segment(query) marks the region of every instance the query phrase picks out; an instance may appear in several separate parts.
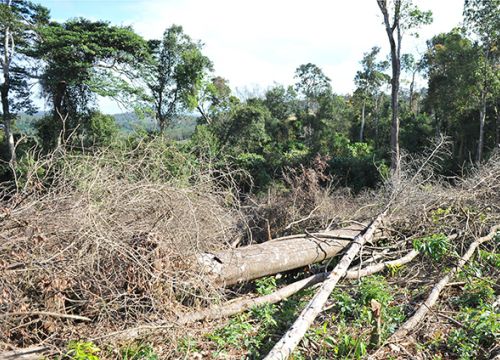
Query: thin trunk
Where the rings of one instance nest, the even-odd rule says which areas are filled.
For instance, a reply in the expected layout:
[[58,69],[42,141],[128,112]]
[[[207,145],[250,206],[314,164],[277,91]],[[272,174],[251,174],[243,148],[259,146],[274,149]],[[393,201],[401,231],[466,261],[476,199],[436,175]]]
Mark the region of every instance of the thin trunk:
[[416,105],[414,101],[414,93],[415,79],[417,70],[414,70],[412,74],[412,80],[410,85],[409,104],[410,111],[413,113],[416,113]]
[[[1,62],[2,64],[4,81],[1,87],[1,97],[3,117],[5,140],[7,142],[8,154],[8,160],[10,164],[15,164],[16,160],[15,145],[12,130],[12,117],[10,113],[9,93],[10,89],[10,64],[12,59],[14,43],[9,44],[9,39],[11,39],[10,29],[7,27],[4,33],[4,57]],[[10,0],[6,5],[10,7]]]
[[375,108],[374,113],[375,117],[374,121],[375,131],[375,147],[378,148],[379,142],[379,101],[383,100],[382,99],[382,94],[378,94],[380,95],[376,97],[375,104]]
[[54,95],[53,102],[54,109],[53,110],[53,115],[55,123],[61,123],[61,130],[58,138],[56,147],[60,148],[63,143],[65,142],[66,138],[66,126],[67,114],[65,114],[65,100],[64,100],[66,92],[67,85],[66,81],[62,80],[57,84]]
[[[384,23],[390,44],[391,54],[392,75],[391,84],[391,105],[392,111],[391,134],[391,138],[390,142],[391,146],[391,172],[396,179],[399,178],[399,163],[400,159],[399,138],[399,105],[398,100],[399,96],[400,76],[400,56],[402,35],[399,22],[400,18],[401,2],[400,0],[395,0],[395,7],[394,22],[391,26],[387,6],[387,1],[381,0],[377,0],[377,2],[384,18]],[[396,31],[397,39],[394,38],[394,31]]]
[[484,145],[484,129],[486,114],[486,91],[483,89],[481,96],[480,118],[479,140],[478,142],[477,157],[476,159],[478,163],[482,160],[482,156]]
[[465,159],[464,151],[465,143],[465,136],[463,133],[460,137],[460,140],[458,154],[459,163],[462,165]]
[[197,108],[198,111],[207,124],[210,125],[211,123],[211,118],[210,118],[205,110],[202,106],[198,105]]
[[500,112],[497,105],[494,108],[496,116],[496,131],[495,140],[495,144],[497,148],[500,148]]
[[441,129],[442,125],[441,123],[441,119],[433,109],[432,113],[434,117],[435,123],[435,138],[438,139],[441,137]]
[[359,136],[359,141],[362,142],[363,142],[364,136],[365,118],[366,99],[363,99],[362,108],[361,120],[361,124]]

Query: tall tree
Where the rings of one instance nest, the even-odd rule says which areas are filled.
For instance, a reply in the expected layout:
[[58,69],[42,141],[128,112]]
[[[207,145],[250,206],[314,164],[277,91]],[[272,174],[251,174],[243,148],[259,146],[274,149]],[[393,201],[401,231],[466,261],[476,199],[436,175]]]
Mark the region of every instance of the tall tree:
[[488,98],[495,93],[498,95],[498,88],[500,85],[499,72],[499,63],[500,53],[498,41],[500,37],[500,0],[465,0],[464,7],[464,16],[465,24],[470,32],[477,36],[482,50],[480,73],[481,79],[479,85],[480,89],[479,106],[479,137],[476,158],[477,161],[481,161],[483,155],[484,143],[484,131]]
[[402,71],[410,74],[411,78],[409,88],[408,101],[408,105],[410,112],[415,113],[416,111],[417,99],[415,99],[416,95],[415,89],[416,75],[422,70],[423,66],[422,62],[416,60],[414,54],[402,54],[401,63]]
[[[55,129],[56,134],[51,133],[50,136],[57,136],[63,125],[69,128],[74,129],[81,125],[82,118],[88,118],[96,99],[96,95],[111,97],[118,100],[125,97],[129,100],[131,94],[140,95],[137,87],[132,86],[125,79],[135,77],[133,69],[148,58],[147,43],[129,27],[112,26],[106,22],[100,21],[96,22],[81,18],[70,20],[62,24],[53,22],[42,28],[40,40],[34,53],[44,60],[45,65],[42,69],[40,76],[42,88],[47,100],[53,106],[53,123],[50,128]],[[69,124],[61,124],[61,120],[69,119]]]
[[196,102],[197,94],[202,86],[205,73],[212,68],[212,62],[201,52],[202,44],[191,39],[183,30],[181,26],[174,25],[164,31],[162,40],[153,40],[149,42],[149,47],[153,60],[150,65],[146,67],[145,72],[146,83],[151,93],[153,99],[155,116],[161,131],[165,129],[182,108],[196,108]]
[[330,80],[317,65],[310,63],[301,65],[296,69],[295,76],[297,80],[295,87],[296,90],[301,97],[304,105],[298,115],[303,127],[303,136],[307,146],[312,147],[315,142],[315,138],[321,125],[320,112],[325,99],[331,97],[332,92]]
[[20,62],[26,62],[28,49],[32,44],[36,27],[40,24],[48,21],[48,9],[25,0],[0,0],[0,63],[3,79],[0,83],[0,90],[2,106],[2,118],[8,151],[8,160],[12,165],[16,160],[14,138],[12,130],[12,122],[15,112],[20,110],[29,111],[32,107],[28,85],[27,72],[20,66]]
[[200,89],[197,94],[193,94],[192,99],[192,107],[197,110],[206,124],[211,125],[216,119],[216,118],[222,114],[227,113],[234,99],[233,97],[227,80],[219,76],[217,76],[210,79],[203,79]]
[[317,111],[318,103],[320,97],[331,92],[331,87],[330,80],[317,65],[310,63],[299,66],[295,72],[295,77],[297,80],[295,87],[296,91],[304,96],[307,111]]
[[381,85],[388,80],[388,76],[383,72],[388,68],[388,63],[385,61],[377,61],[377,57],[380,51],[380,47],[373,47],[370,52],[365,53],[361,62],[362,70],[357,72],[354,80],[361,98],[361,122],[359,134],[359,141],[363,143],[364,137],[366,110],[367,102],[376,97]]
[[426,70],[428,79],[428,95],[426,101],[428,108],[435,118],[435,131],[438,136],[442,133],[452,137],[457,146],[455,146],[455,154],[460,163],[465,159],[466,151],[473,151],[471,144],[473,141],[470,117],[471,111],[476,108],[478,93],[477,84],[479,80],[477,70],[480,65],[477,48],[463,33],[462,29],[455,29],[450,32],[437,35],[427,42],[427,51],[424,57],[423,64]]
[[417,7],[412,4],[412,0],[376,0],[383,17],[385,28],[390,45],[392,74],[391,83],[391,106],[392,110],[391,133],[391,170],[394,175],[399,176],[399,163],[400,159],[399,140],[399,105],[398,101],[399,97],[400,78],[401,70],[401,48],[404,31],[414,29],[423,24],[429,24],[432,20],[432,13],[420,11]]

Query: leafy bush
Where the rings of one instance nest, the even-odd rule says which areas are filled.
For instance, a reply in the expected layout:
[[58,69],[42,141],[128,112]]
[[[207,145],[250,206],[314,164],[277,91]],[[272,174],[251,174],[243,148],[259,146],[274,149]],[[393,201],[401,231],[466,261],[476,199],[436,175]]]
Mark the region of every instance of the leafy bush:
[[459,299],[459,304],[470,307],[479,307],[484,305],[492,301],[495,297],[495,291],[490,285],[489,279],[475,279],[465,285],[462,293]]
[[417,239],[414,240],[413,245],[414,249],[436,261],[440,261],[450,250],[450,244],[448,238],[443,234],[435,234],[430,236]]
[[103,146],[112,144],[119,132],[118,126],[114,117],[110,115],[106,115],[99,112],[94,112],[90,117],[87,127],[86,131],[85,142],[89,145]]
[[132,345],[122,349],[121,352],[122,360],[158,360],[158,356],[150,345],[140,344],[136,345]]
[[100,359],[98,355],[101,351],[94,343],[90,342],[74,341],[70,341],[67,347],[68,351],[65,356],[68,357],[72,360],[98,360]]
[[386,280],[383,276],[378,275],[374,275],[363,278],[359,288],[360,298],[363,304],[369,305],[371,300],[373,299],[379,302],[384,307],[388,305],[393,299],[392,295]]
[[463,328],[456,329],[451,332],[447,342],[449,349],[457,355],[461,360],[472,359],[476,359],[487,355],[490,347],[494,345],[500,329],[500,314],[490,307],[484,307],[479,309],[473,309],[467,308],[459,314],[459,319],[463,325]]
[[358,305],[355,300],[348,293],[341,291],[336,291],[332,292],[331,298],[333,299],[335,306],[335,310],[337,310],[341,316],[341,317],[345,318],[354,316],[354,312],[358,309]]

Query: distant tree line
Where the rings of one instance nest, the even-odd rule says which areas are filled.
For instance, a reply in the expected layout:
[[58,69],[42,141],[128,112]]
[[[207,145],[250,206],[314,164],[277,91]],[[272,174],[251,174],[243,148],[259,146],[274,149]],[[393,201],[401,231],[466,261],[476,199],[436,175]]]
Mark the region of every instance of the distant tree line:
[[[464,26],[435,36],[427,41],[427,50],[420,58],[400,52],[404,35],[414,33],[420,26],[432,22],[432,14],[418,9],[410,0],[376,0],[381,11],[391,51],[388,62],[376,45],[365,53],[354,79],[355,89],[352,94],[339,95],[332,92],[331,81],[317,65],[310,63],[297,66],[294,85],[274,85],[259,96],[241,99],[234,95],[227,80],[213,72],[213,63],[203,52],[203,44],[187,35],[181,26],[174,25],[166,29],[161,39],[147,41],[128,27],[80,18],[60,23],[51,19],[49,11],[42,6],[25,0],[0,0],[0,87],[2,107],[1,154],[4,180],[24,155],[24,150],[35,143],[46,151],[73,143],[86,147],[111,145],[116,139],[118,130],[114,117],[99,113],[97,96],[112,98],[140,116],[155,118],[159,133],[168,133],[173,123],[186,114],[198,114],[198,125],[185,150],[200,157],[208,157],[215,167],[232,164],[249,171],[257,188],[262,189],[281,178],[284,169],[313,166],[319,162],[326,164],[328,175],[355,189],[376,185],[382,176],[397,175],[401,148],[406,152],[417,153],[443,134],[451,140],[453,156],[443,167],[445,173],[454,174],[472,160],[480,161],[500,144],[499,59],[500,0],[466,0],[464,6]],[[20,144],[16,121],[20,114],[30,114],[36,111],[33,99],[40,94],[52,112],[36,122],[36,135]],[[417,88],[416,79],[419,75],[427,78],[427,88]],[[42,94],[34,93],[36,83]]]

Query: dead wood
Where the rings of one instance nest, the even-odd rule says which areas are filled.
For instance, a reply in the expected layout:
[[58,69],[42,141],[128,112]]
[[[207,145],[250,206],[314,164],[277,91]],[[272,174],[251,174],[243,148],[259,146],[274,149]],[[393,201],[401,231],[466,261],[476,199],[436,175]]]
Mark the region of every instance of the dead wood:
[[43,346],[37,346],[35,347],[26,348],[22,349],[18,349],[6,352],[0,353],[0,359],[5,360],[35,360],[39,359],[44,358],[42,354],[49,350],[49,347]]
[[58,313],[45,311],[33,311],[29,312],[17,312],[2,314],[0,315],[0,319],[9,317],[26,316],[42,316],[71,319],[82,321],[91,321],[91,319],[87,317],[76,315]]
[[[415,329],[418,324],[424,319],[426,315],[436,303],[438,300],[441,292],[457,272],[462,269],[465,264],[469,261],[479,246],[483,243],[492,240],[500,229],[500,225],[492,226],[490,233],[487,235],[478,239],[471,243],[467,251],[459,260],[458,264],[450,271],[434,286],[425,302],[419,307],[412,317],[411,317],[387,340],[386,344],[391,343],[396,343],[407,337],[410,332]],[[376,353],[372,356],[376,356]]]
[[198,261],[206,272],[218,283],[226,286],[306,266],[335,256],[357,237],[366,228],[359,224],[353,224],[346,228],[325,232],[296,235],[289,237],[275,239],[272,241],[214,253],[204,253],[198,256]]
[[[295,294],[301,290],[322,282],[332,273],[330,272],[316,274],[283,287],[270,294],[254,298],[246,298],[237,300],[233,300],[225,304],[200,311],[187,314],[179,317],[178,324],[185,324],[197,321],[219,319],[243,312],[255,306],[277,303]],[[404,265],[410,262],[419,254],[417,250],[412,250],[407,254],[400,258],[368,266],[359,270],[353,269],[348,271],[345,276],[346,279],[357,279],[375,274],[387,268]]]
[[265,358],[266,360],[277,359],[287,359],[292,353],[305,334],[308,329],[317,316],[322,310],[330,294],[333,290],[338,282],[346,273],[350,264],[361,248],[366,242],[371,241],[376,230],[383,220],[388,210],[385,210],[363,231],[358,234],[345,254],[337,265],[324,282],[318,291],[299,316],[295,322]]

